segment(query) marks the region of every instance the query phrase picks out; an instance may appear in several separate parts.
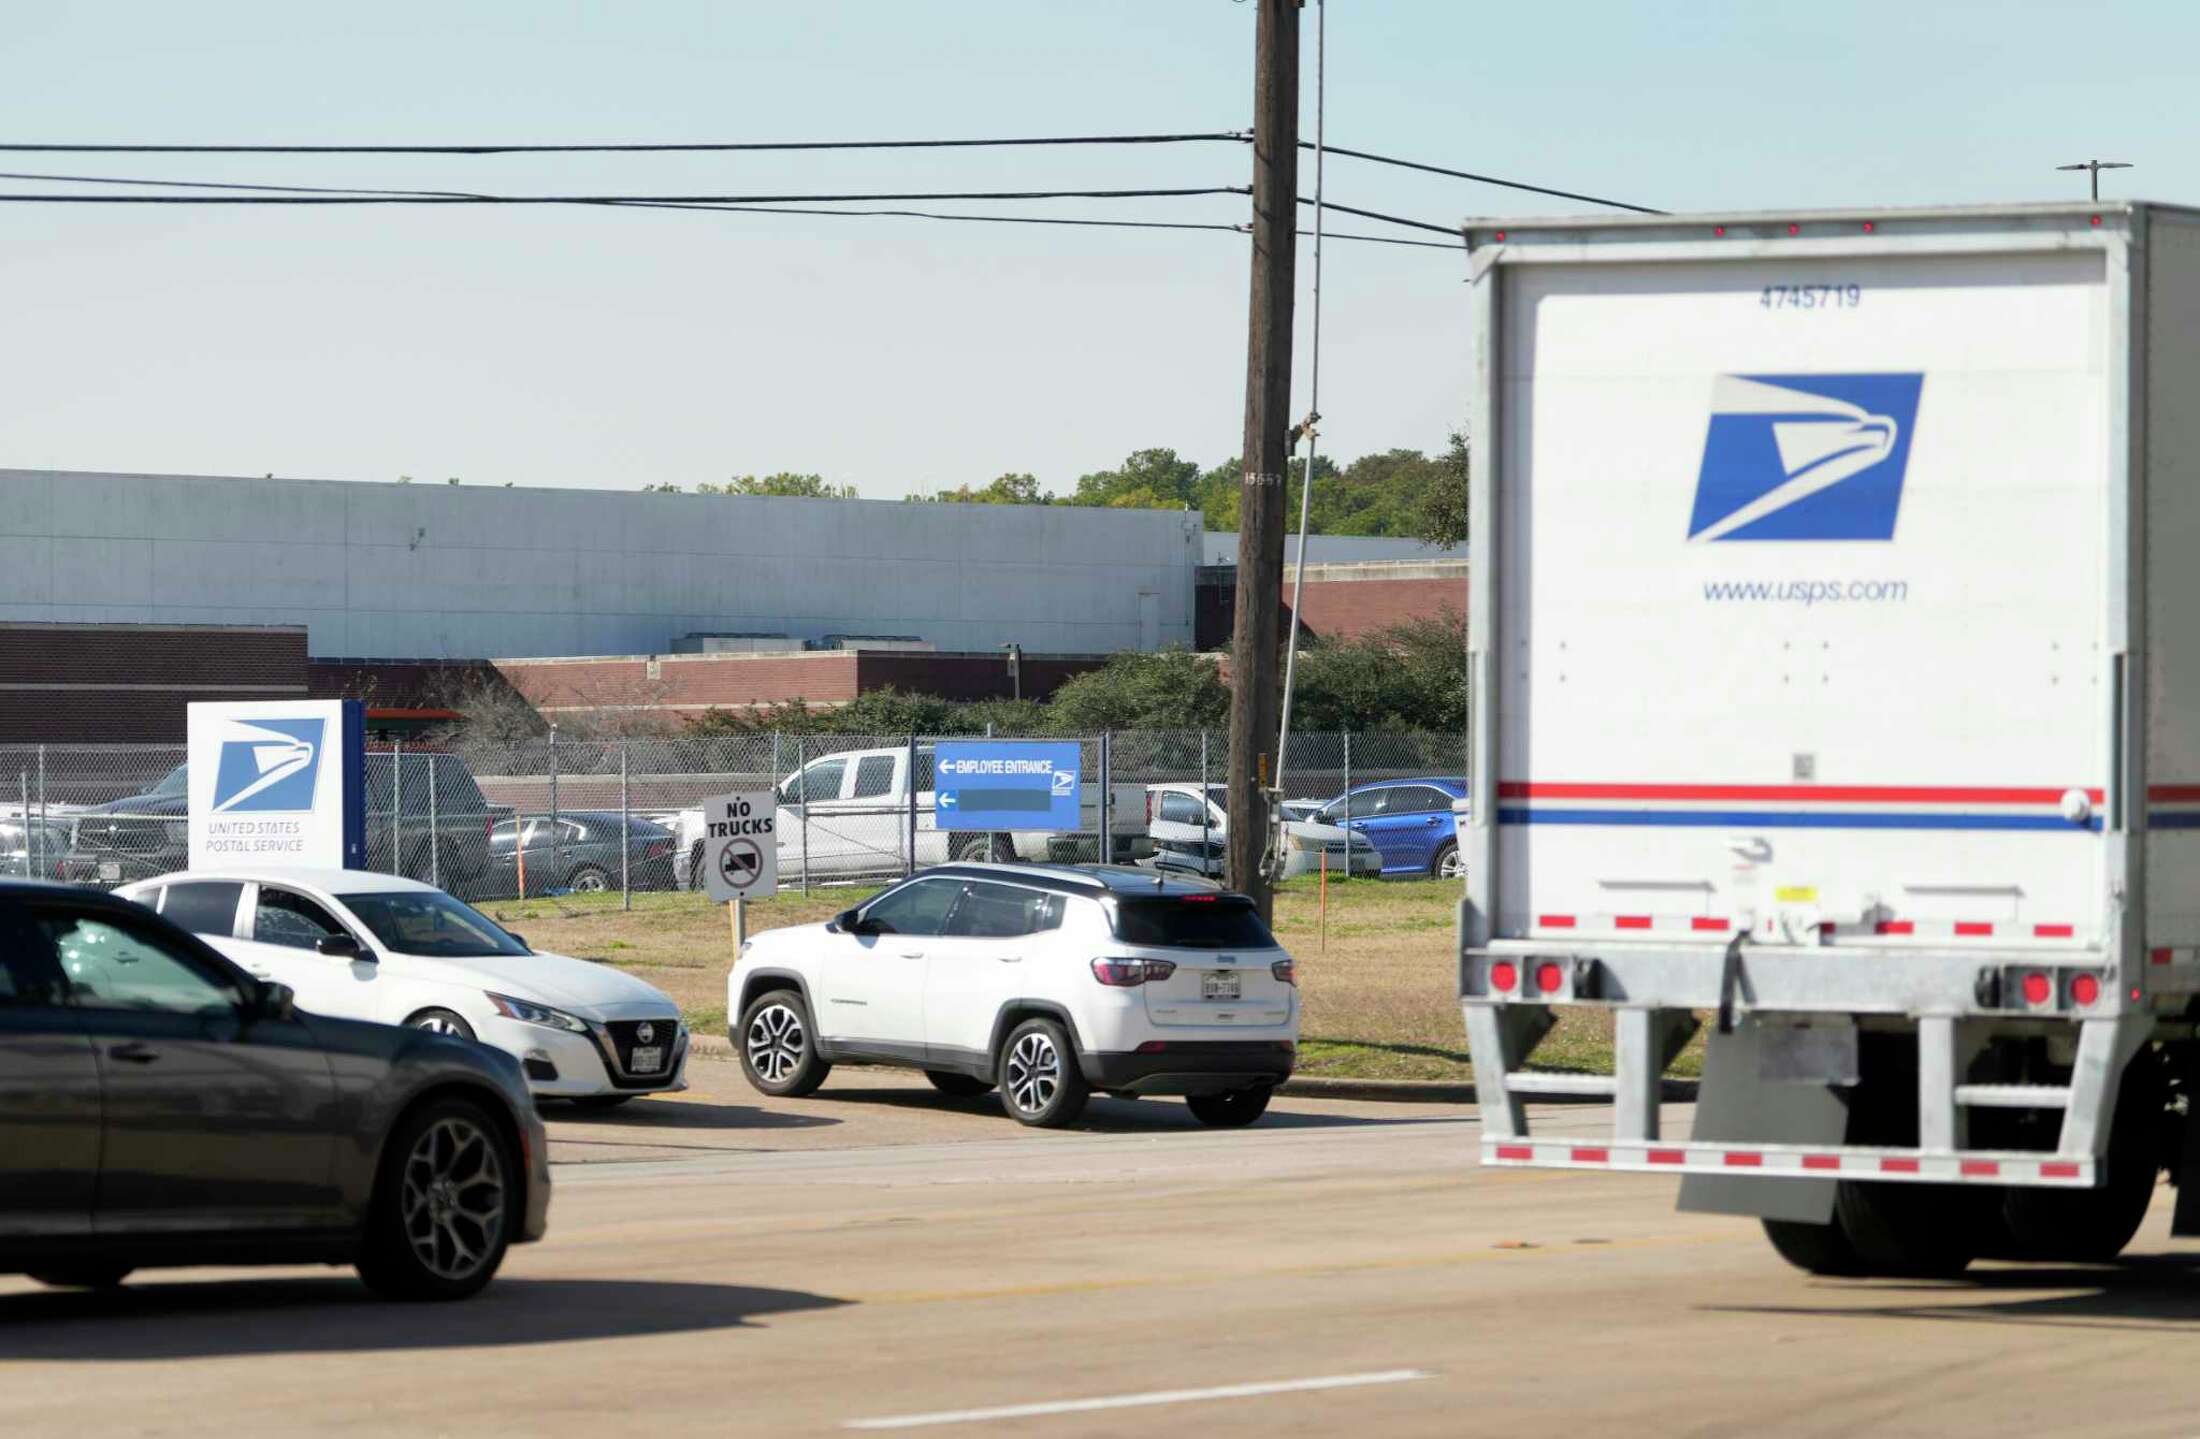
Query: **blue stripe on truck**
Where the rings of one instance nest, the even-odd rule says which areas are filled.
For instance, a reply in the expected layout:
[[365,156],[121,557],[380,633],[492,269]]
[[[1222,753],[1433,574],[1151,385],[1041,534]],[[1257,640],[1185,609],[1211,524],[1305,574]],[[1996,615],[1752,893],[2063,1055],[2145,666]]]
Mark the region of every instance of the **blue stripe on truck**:
[[[1777,812],[1734,810],[1563,809],[1499,807],[1498,823],[1676,827],[1960,830],[1995,831],[2100,831],[2103,825],[2097,816],[2075,823],[2056,815],[2018,815],[1971,813],[1835,812]],[[2170,827],[2157,820],[2153,827]]]

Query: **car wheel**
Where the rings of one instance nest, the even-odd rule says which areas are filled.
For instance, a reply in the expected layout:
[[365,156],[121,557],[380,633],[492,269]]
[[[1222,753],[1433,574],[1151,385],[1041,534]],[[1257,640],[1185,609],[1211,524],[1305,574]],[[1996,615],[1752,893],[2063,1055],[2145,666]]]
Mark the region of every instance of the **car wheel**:
[[448,1301],[468,1297],[482,1290],[500,1266],[508,1245],[519,1192],[517,1166],[506,1139],[485,1109],[471,1100],[453,1098],[431,1102],[406,1117],[392,1135],[357,1268],[364,1283],[389,1299]]
[[623,1106],[637,1097],[631,1094],[615,1094],[574,1097],[569,1101],[575,1108],[587,1110],[607,1110]]
[[926,1077],[936,1090],[949,1097],[962,1098],[976,1097],[992,1090],[996,1086],[992,1080],[952,1072],[927,1070]]
[[1202,1123],[1214,1127],[1240,1127],[1251,1124],[1265,1112],[1273,1093],[1271,1086],[1262,1085],[1254,1088],[1209,1094],[1187,1096],[1187,1104],[1192,1114]]
[[770,991],[756,998],[742,1014],[735,1040],[745,1075],[754,1088],[766,1094],[783,1097],[801,1097],[816,1091],[833,1067],[817,1054],[810,1017],[801,995],[789,990]]
[[122,1265],[89,1265],[83,1266],[29,1271],[29,1277],[40,1284],[57,1288],[106,1289],[119,1286],[132,1271],[131,1267]]
[[468,1040],[476,1039],[475,1031],[463,1017],[447,1009],[431,1008],[417,1013],[406,1021],[406,1027]]
[[599,893],[608,891],[610,887],[606,871],[590,865],[577,868],[567,878],[567,888],[577,893]]
[[1445,841],[1438,849],[1432,859],[1429,871],[1432,877],[1443,879],[1460,879],[1464,877],[1465,867],[1455,842]]
[[1076,1121],[1091,1095],[1063,1026],[1053,1019],[1033,1018],[1016,1027],[1004,1041],[996,1068],[998,1084],[1010,1115],[1019,1122],[1034,1127],[1064,1127]]

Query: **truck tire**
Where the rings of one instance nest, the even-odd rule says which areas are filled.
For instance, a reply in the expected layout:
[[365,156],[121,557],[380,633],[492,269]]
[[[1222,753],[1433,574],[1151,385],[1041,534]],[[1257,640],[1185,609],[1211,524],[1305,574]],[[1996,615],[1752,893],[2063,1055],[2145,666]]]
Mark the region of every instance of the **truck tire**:
[[[1842,1180],[1836,1188],[1835,1220],[1856,1252],[1862,1274],[1901,1277],[1946,1277],[1961,1273],[1979,1254],[1981,1244],[1994,1228],[1995,1191],[1977,1186]],[[1861,1083],[1848,1092],[1848,1144],[1905,1148],[1918,1144],[1916,1042],[1911,1036],[1860,1035]]]
[[1836,1218],[1860,1260],[1860,1273],[1896,1277],[1951,1277],[1962,1272],[1978,1255],[1981,1238],[1992,1222],[1991,1192],[1976,1187],[1896,1182],[1841,1181],[1837,1187]]
[[979,834],[962,837],[954,844],[953,859],[957,862],[978,862],[1007,863],[1014,862],[1016,855],[1013,840],[1009,835],[991,835]]
[[2160,1163],[2159,1125],[2169,1098],[2160,1057],[2144,1048],[2125,1070],[2111,1124],[2105,1184],[2087,1191],[2012,1187],[2004,1192],[1999,1217],[2006,1231],[2006,1248],[1996,1245],[1997,1254],[2020,1260],[2095,1263],[2111,1261],[2129,1244],[2143,1221],[2154,1194]]
[[1852,1277],[1863,1273],[1863,1261],[1835,1215],[1831,1222],[1819,1224],[1765,1218],[1760,1221],[1767,1238],[1781,1258],[1793,1266],[1810,1274],[1828,1277]]

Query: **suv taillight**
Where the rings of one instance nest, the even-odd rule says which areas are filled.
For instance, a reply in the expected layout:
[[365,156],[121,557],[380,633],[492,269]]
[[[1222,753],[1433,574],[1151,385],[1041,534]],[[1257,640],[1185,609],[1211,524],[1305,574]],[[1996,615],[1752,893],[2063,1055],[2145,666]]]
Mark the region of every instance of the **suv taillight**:
[[1102,985],[1113,987],[1134,987],[1150,981],[1166,980],[1177,966],[1171,961],[1150,959],[1094,958],[1090,965],[1095,977]]
[[1271,972],[1274,978],[1283,983],[1295,986],[1296,981],[1295,968],[1295,961],[1289,958],[1275,960],[1271,965]]

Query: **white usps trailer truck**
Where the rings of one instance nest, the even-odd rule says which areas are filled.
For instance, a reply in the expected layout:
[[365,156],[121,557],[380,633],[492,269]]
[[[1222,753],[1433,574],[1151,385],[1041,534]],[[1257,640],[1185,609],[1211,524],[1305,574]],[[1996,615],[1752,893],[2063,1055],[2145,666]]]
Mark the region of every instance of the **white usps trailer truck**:
[[[2200,898],[2200,212],[2137,204],[1472,223],[1467,229],[1478,356],[1473,412],[1471,799],[1462,806],[1461,995],[1484,1113],[1484,1163],[1680,1174],[1683,1207],[1757,1215],[1782,1255],[1814,1273],[1949,1273],[1979,1255],[2101,1260],[2130,1242],[2162,1173],[2189,1180],[2200,1162],[2200,1128],[2182,1117],[2195,1084]],[[1534,1048],[1566,1005],[1606,1011],[1617,1032],[1613,1079],[1536,1072]],[[1610,1138],[1553,1140],[1532,1132],[1524,1099],[1586,1090],[1617,1101]],[[1660,1132],[1659,1077],[1701,1023],[1712,1029],[1692,1132]],[[2200,1187],[2183,1184],[2174,1231],[2200,1233]]]

